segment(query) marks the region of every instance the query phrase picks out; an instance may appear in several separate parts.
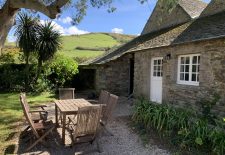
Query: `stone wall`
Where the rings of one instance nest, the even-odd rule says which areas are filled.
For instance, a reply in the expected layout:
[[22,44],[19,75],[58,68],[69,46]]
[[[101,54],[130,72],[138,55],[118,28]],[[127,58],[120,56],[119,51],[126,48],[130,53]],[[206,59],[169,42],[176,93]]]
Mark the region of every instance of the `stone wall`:
[[[214,107],[214,111],[220,113],[218,114],[224,115],[225,109],[225,48],[225,44],[224,40],[212,40],[210,41],[198,42],[186,44],[147,50],[135,53],[135,63],[134,86],[134,92],[135,96],[144,96],[150,99],[150,72],[151,68],[150,66],[151,58],[156,57],[164,57],[168,54],[172,54],[170,60],[164,60],[163,67],[163,102],[170,103],[176,106],[181,107],[186,107],[195,109],[199,109],[200,105],[198,101],[200,101],[204,98],[205,99],[212,98],[214,93],[220,94],[221,98],[220,103]],[[200,81],[199,86],[194,86],[177,84],[177,78],[178,56],[186,54],[197,54],[201,54],[200,71]]]
[[108,91],[117,95],[125,95],[127,96],[129,92],[130,80],[129,71],[130,61],[131,55],[125,55],[115,60],[109,62],[105,64],[97,66],[96,73],[95,81],[95,85],[96,89],[98,92],[103,89]]

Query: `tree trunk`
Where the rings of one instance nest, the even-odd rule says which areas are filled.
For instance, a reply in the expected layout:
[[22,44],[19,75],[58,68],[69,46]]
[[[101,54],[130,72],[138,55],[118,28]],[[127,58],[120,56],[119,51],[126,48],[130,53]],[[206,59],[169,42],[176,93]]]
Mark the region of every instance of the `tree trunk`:
[[12,26],[14,25],[15,21],[14,21],[16,13],[18,12],[18,9],[14,9],[10,8],[9,3],[10,2],[6,2],[4,6],[0,10],[0,24],[1,22],[0,27],[0,54],[1,56],[3,46],[6,40],[8,34]]
[[35,82],[36,83],[41,73],[42,69],[42,60],[39,59],[38,62],[37,71],[36,75]]
[[25,69],[25,76],[26,74],[25,83],[25,91],[27,92],[29,88],[29,52],[25,57],[26,64]]
[[34,10],[42,13],[46,15],[52,19],[56,18],[57,14],[60,13],[60,8],[67,4],[69,0],[57,0],[53,1],[50,5],[47,6],[42,3],[38,0],[6,0],[6,1],[3,7],[1,8],[0,9],[0,54],[1,56],[3,46],[6,40],[8,34],[11,28],[15,23],[15,16],[20,9],[20,8],[24,8]]

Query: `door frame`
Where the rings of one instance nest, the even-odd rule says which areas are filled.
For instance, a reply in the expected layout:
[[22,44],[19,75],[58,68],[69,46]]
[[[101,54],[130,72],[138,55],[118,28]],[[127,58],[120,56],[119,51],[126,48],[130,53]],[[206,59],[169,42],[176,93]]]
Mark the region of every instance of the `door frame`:
[[[150,61],[151,61],[150,64],[150,99],[152,102],[152,81],[154,78],[153,73],[154,75],[154,67],[153,69],[154,65],[154,60],[162,59],[163,60],[163,57],[152,57]],[[164,76],[163,71],[163,61],[162,62],[162,76],[160,77],[161,79],[162,84],[163,82],[163,74]],[[162,86],[161,91],[162,89],[161,94],[161,102],[158,103],[161,104],[162,104],[163,88],[163,86],[161,83]]]

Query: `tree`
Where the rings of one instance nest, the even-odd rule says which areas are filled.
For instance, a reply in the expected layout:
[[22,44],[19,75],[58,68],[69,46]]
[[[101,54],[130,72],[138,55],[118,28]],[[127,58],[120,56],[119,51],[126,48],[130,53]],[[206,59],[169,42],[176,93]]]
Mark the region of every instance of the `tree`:
[[17,37],[17,43],[20,49],[24,54],[26,64],[25,73],[26,74],[25,87],[26,91],[28,89],[29,79],[29,58],[31,54],[31,53],[36,51],[35,49],[37,40],[36,33],[38,29],[38,19],[36,18],[34,18],[23,12],[18,14],[17,23],[15,30],[16,28],[15,34]]
[[[1,54],[1,50],[3,46],[7,36],[11,28],[15,23],[14,19],[18,12],[20,12],[22,8],[26,9],[31,10],[34,12],[40,12],[52,19],[56,18],[59,13],[64,9],[68,7],[70,7],[74,8],[73,24],[77,24],[83,19],[86,14],[87,9],[90,7],[94,7],[99,8],[103,6],[107,7],[108,8],[108,12],[113,12],[117,9],[111,5],[116,0],[0,0],[0,24],[1,22],[0,29],[0,56]],[[172,3],[173,6],[179,0],[160,0],[167,4],[170,9]],[[142,4],[149,0],[137,0]]]
[[0,0],[0,50],[0,54],[1,56],[1,51],[9,31],[10,31],[11,27],[15,24],[15,20],[14,20],[18,12],[19,13],[20,12],[22,8],[27,9],[45,14],[47,16],[52,19],[56,18],[59,13],[61,13],[61,10],[64,9],[69,6],[75,8],[74,24],[81,21],[82,18],[86,15],[86,11],[89,5],[93,6],[94,7],[109,6],[107,7],[111,8],[110,5],[111,4],[113,0]]
[[44,24],[40,24],[40,25],[37,32],[37,38],[36,47],[38,59],[38,64],[37,73],[35,81],[37,80],[40,74],[42,67],[42,63],[52,58],[53,58],[54,55],[60,47],[61,43],[60,37],[60,33],[58,31],[54,30],[54,25],[51,23],[53,22],[45,22]]

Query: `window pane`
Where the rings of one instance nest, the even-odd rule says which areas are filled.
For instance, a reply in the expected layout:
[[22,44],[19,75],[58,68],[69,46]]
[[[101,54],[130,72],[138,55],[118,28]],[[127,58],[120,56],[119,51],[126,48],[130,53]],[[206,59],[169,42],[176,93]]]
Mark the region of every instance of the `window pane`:
[[189,74],[186,73],[185,76],[185,81],[189,81]]
[[185,57],[181,57],[181,64],[184,64],[185,60]]
[[163,76],[163,72],[161,72],[161,78]]
[[158,71],[161,71],[161,66],[158,66]]
[[154,78],[156,76],[156,72],[154,70],[153,74]]
[[161,63],[161,59],[159,59],[158,62],[159,66]]
[[184,73],[181,73],[180,76],[180,80],[182,80],[183,82],[184,78]]
[[197,64],[197,60],[198,56],[194,56],[193,58],[193,62],[191,63],[196,64]]
[[162,72],[157,72],[157,76],[160,77],[160,73]]
[[156,65],[155,67],[154,65],[154,71],[158,70],[157,69]]
[[154,60],[154,65],[157,65],[157,60]]
[[192,67],[192,72],[195,72],[193,73],[197,72],[197,67],[198,66],[194,65]]
[[192,74],[192,81],[196,81],[197,79],[196,74]]
[[180,68],[180,72],[184,72],[184,65],[181,65]]
[[200,65],[198,65],[198,69],[197,72],[199,72]]
[[185,64],[189,64],[190,62],[190,57],[186,57],[186,59]]
[[186,65],[185,68],[185,72],[189,72],[189,65]]

